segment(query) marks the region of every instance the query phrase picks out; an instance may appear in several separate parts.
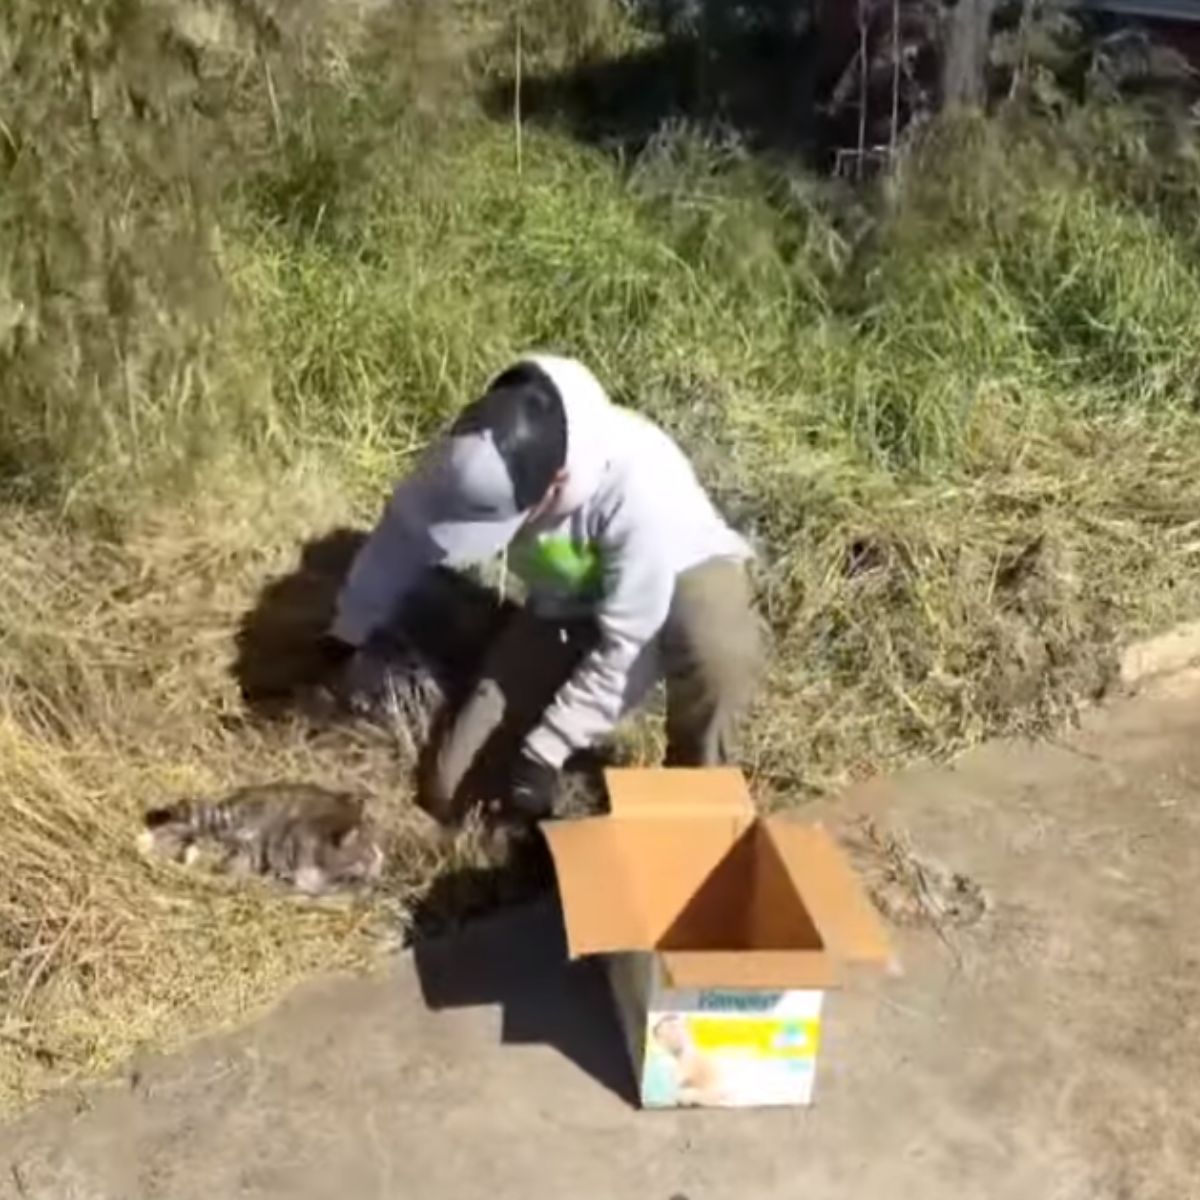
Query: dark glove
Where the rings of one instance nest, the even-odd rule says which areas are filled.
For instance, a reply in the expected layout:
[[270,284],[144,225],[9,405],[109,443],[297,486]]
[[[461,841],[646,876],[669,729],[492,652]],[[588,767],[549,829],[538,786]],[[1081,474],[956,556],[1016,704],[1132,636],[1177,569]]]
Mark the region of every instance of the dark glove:
[[522,816],[535,821],[552,815],[557,794],[559,774],[557,769],[527,752],[522,752],[515,765],[511,778],[510,797],[512,808]]

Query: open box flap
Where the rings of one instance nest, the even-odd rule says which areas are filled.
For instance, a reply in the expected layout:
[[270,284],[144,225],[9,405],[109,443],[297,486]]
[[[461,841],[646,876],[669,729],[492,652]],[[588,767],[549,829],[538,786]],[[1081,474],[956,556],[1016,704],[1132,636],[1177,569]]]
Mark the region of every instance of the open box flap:
[[684,820],[695,818],[730,818],[738,827],[731,840],[755,819],[755,808],[742,772],[736,768],[616,768],[605,770],[605,776],[611,812],[614,818],[641,818],[654,817]]
[[543,822],[542,827],[554,862],[571,957],[635,950],[659,950],[679,986],[832,987],[841,966],[852,963],[890,963],[891,951],[883,926],[834,840],[824,829],[773,817],[757,823],[744,779],[738,770],[615,770],[608,773],[613,805],[612,816]]
[[791,951],[665,951],[662,956],[663,966],[670,986],[682,989],[726,988],[760,990],[828,989],[838,985],[838,963],[822,950],[795,950]]
[[607,817],[545,822],[541,826],[554,862],[570,957],[647,947],[652,941],[644,911],[637,901],[619,829]]
[[579,820],[547,821],[541,827],[553,858],[571,956],[651,949],[662,939],[737,840],[739,825],[729,818],[685,819],[596,817]]
[[768,818],[764,823],[767,833],[798,890],[828,953],[842,962],[886,965],[892,961],[892,951],[885,929],[843,853],[831,835],[822,826],[801,824],[785,818]]

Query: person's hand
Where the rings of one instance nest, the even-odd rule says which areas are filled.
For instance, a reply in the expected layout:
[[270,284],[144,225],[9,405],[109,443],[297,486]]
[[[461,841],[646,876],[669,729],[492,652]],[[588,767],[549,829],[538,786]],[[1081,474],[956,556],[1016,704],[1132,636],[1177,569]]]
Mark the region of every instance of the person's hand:
[[558,788],[559,773],[557,769],[525,750],[520,755],[514,768],[511,780],[510,799],[512,808],[523,817],[538,820],[552,815]]

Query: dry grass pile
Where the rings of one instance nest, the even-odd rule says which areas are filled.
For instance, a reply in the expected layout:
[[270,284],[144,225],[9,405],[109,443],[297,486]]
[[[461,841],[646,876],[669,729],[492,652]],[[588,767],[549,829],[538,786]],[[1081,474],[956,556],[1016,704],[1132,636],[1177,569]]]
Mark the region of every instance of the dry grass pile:
[[1064,454],[1062,441],[1034,439],[1021,447],[1017,463],[958,485],[869,487],[837,475],[810,480],[809,510],[765,571],[765,601],[776,632],[776,667],[751,731],[750,762],[768,803],[786,805],[921,756],[952,752],[993,736],[1051,734],[1072,720],[1081,701],[1104,696],[1115,680],[1119,647],[1131,638],[1167,627],[1200,607],[1196,565],[1197,448],[1124,429],[1080,423],[1064,436],[1086,440],[1088,460]]
[[[449,902],[428,894],[432,881],[448,873],[460,876],[456,906],[486,905],[495,886],[482,870],[495,856],[479,829],[444,836],[408,804],[408,767],[385,734],[341,728],[316,731],[297,722],[250,720],[240,695],[238,634],[266,584],[296,575],[297,549],[306,531],[294,511],[253,515],[228,508],[201,518],[181,514],[117,545],[73,537],[40,518],[10,518],[2,544],[0,670],[5,700],[0,715],[0,854],[10,866],[0,887],[0,1105],[21,1105],[54,1083],[107,1069],[142,1044],[168,1045],[197,1030],[236,1020],[316,970],[361,965],[405,937],[412,920],[435,921]],[[279,779],[306,779],[368,788],[385,829],[389,862],[385,885],[369,906],[342,900],[303,903],[266,886],[249,886],[141,857],[134,843],[144,809],[166,800]]]
[[[764,804],[793,805],[856,777],[1003,733],[1052,730],[1108,683],[1119,642],[1200,609],[1200,358],[1194,324],[1200,293],[1200,161],[1192,134],[1161,145],[1151,116],[1119,104],[1070,109],[1053,124],[1021,114],[929,130],[878,196],[832,192],[792,163],[765,162],[725,134],[672,124],[628,162],[555,131],[495,122],[477,100],[513,64],[513,26],[490,0],[352,6],[237,0],[12,0],[0,13],[0,67],[14,83],[0,102],[0,848],[0,1105],[20,1105],[56,1082],[104,1070],[141,1045],[161,1046],[250,1012],[313,971],[364,962],[408,931],[496,901],[523,877],[488,872],[498,853],[477,830],[445,838],[410,806],[407,762],[384,737],[257,717],[240,685],[269,687],[319,625],[341,528],[368,523],[384,489],[435,426],[511,355],[538,344],[583,356],[626,402],[651,412],[684,441],[720,502],[762,549],[762,595],[776,640],[771,678],[748,735],[747,761]],[[375,793],[393,850],[386,888],[364,906],[308,905],[142,860],[133,847],[141,810],[166,798],[291,776]],[[526,69],[562,71],[645,38],[605,0],[539,2],[523,8]],[[653,757],[661,734],[652,718],[630,732],[628,753]]]

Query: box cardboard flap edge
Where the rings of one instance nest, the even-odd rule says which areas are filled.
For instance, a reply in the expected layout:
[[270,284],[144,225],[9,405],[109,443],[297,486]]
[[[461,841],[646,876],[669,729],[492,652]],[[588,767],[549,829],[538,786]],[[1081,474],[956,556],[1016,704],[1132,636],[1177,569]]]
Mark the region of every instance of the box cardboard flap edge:
[[[758,818],[743,774],[736,768],[606,770],[611,812],[606,816],[547,821],[540,824],[555,866],[570,957],[637,951],[659,952],[668,979],[675,987],[790,988],[836,987],[843,963],[882,964],[891,962],[891,950],[883,926],[833,838],[823,828],[776,817]],[[664,927],[661,914],[653,918],[645,902],[656,881],[637,871],[628,849],[645,838],[667,836],[677,822],[692,829],[703,843],[703,854],[680,867],[687,855],[667,854],[660,863],[676,890],[687,885],[690,872],[698,886],[726,853],[758,820],[812,919],[822,945],[819,949],[748,947],[659,947]],[[683,845],[687,839],[675,836],[668,845]]]
[[771,817],[763,821],[769,836],[791,877],[798,882],[805,906],[827,951],[842,963],[884,965],[892,963],[893,953],[885,928],[836,840],[821,824],[801,824],[788,818]]
[[743,773],[736,768],[726,767],[705,768],[608,768],[604,773],[609,799],[611,816],[615,818],[692,818],[723,817],[742,822],[743,828],[754,821],[756,810]]
[[833,988],[839,983],[838,965],[824,950],[762,951],[668,951],[662,953],[663,966],[669,985],[679,989],[721,989],[779,991]]
[[574,958],[641,947],[652,940],[645,914],[639,910],[629,876],[628,866],[623,859],[609,818],[598,817],[576,820],[543,822],[541,826],[553,859],[570,957]]

